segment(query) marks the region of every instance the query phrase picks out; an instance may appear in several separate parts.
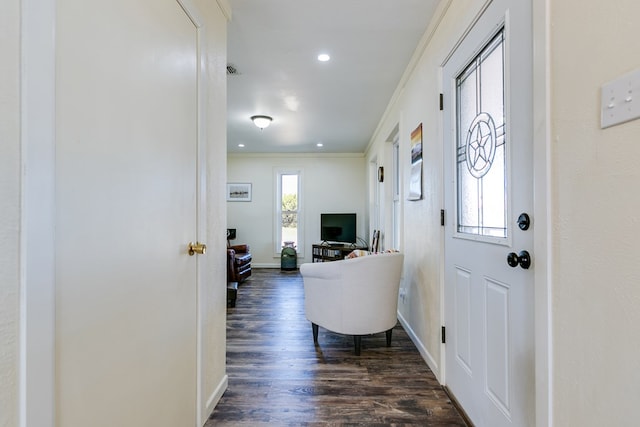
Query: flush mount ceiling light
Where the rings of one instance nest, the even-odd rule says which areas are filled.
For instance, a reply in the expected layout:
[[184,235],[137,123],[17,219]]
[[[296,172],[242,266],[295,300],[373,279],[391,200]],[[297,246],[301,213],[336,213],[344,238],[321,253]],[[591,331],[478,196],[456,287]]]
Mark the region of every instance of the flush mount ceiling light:
[[319,54],[317,57],[318,60],[322,62],[326,62],[330,60],[330,56],[328,54],[324,53],[323,54]]
[[269,116],[263,115],[255,115],[251,117],[251,119],[256,126],[262,130],[263,129],[269,126],[273,119]]

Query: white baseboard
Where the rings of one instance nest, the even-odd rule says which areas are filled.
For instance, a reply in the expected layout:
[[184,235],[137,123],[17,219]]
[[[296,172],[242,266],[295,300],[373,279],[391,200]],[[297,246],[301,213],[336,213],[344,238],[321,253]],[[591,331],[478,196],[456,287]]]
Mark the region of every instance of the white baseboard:
[[213,412],[217,404],[220,400],[226,390],[228,386],[228,375],[225,374],[224,376],[209,398],[207,399],[205,413],[206,415],[202,421],[203,426]]
[[398,319],[414,344],[415,344],[420,354],[434,374],[439,383],[443,384],[441,380],[440,375],[439,366],[418,337],[408,323],[401,314],[400,312],[397,313]]
[[279,269],[281,266],[280,262],[276,263],[253,263],[252,261],[252,268],[275,268]]

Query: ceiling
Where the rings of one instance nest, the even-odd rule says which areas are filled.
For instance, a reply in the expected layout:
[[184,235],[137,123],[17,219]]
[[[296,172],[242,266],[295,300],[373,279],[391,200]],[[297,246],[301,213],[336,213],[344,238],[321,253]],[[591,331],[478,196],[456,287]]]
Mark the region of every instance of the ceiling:
[[[228,28],[228,68],[235,68],[235,73],[227,72],[228,90],[228,152],[291,153],[362,153],[366,148],[440,0],[229,0],[232,10],[232,19]],[[272,125],[260,131],[250,120],[252,115],[267,115],[273,117]],[[332,57],[328,62],[319,62],[316,56],[325,52]]]

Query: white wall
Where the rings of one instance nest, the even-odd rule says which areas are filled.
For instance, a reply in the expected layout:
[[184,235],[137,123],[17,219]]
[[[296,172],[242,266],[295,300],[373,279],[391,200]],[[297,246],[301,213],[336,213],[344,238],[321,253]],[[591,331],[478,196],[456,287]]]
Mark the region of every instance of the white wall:
[[20,36],[20,1],[13,0],[0,2],[0,81],[0,426],[5,427],[16,426],[18,422],[19,339],[20,271],[20,189],[21,185],[20,172],[20,77]]
[[246,243],[250,245],[252,254],[252,265],[259,267],[280,267],[280,257],[274,253],[275,203],[276,192],[275,171],[281,168],[302,170],[303,175],[302,202],[304,221],[304,247],[299,249],[299,257],[304,251],[304,258],[299,258],[298,263],[311,262],[311,245],[320,241],[319,221],[321,212],[355,212],[357,216],[357,236],[368,241],[367,230],[368,219],[365,214],[366,185],[365,181],[366,171],[364,157],[360,155],[322,154],[309,154],[278,156],[264,154],[228,155],[227,170],[227,182],[252,182],[252,202],[227,202],[227,227],[237,229],[237,238],[234,243]]
[[577,426],[627,425],[635,420],[640,396],[640,343],[638,336],[640,321],[640,233],[639,228],[640,194],[636,186],[640,179],[640,120],[602,130],[599,125],[600,88],[602,84],[640,67],[640,57],[636,41],[640,39],[640,3],[636,0],[620,0],[610,3],[592,1],[587,4],[577,0],[552,0],[550,9],[551,67],[551,143],[553,286],[553,400],[554,426]]

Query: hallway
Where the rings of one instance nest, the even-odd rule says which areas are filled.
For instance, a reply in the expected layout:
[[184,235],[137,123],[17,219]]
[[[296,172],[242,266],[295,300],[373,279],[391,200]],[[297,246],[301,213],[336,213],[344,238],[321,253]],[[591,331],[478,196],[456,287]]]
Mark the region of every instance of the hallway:
[[310,325],[304,315],[302,279],[298,272],[282,272],[277,269],[254,269],[252,278],[239,286],[237,307],[228,309],[227,324],[227,369],[230,385],[205,426],[256,426],[343,425],[466,426],[400,324],[395,327],[391,347],[386,347],[384,333],[362,338],[362,356],[355,356],[351,337],[337,335],[320,328],[319,347],[314,347]]

